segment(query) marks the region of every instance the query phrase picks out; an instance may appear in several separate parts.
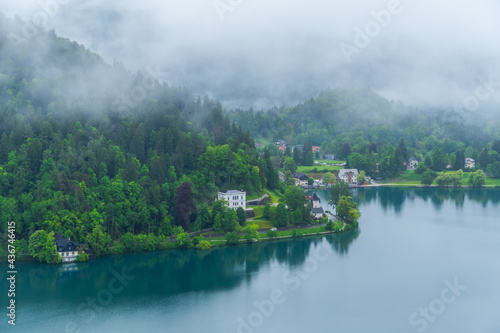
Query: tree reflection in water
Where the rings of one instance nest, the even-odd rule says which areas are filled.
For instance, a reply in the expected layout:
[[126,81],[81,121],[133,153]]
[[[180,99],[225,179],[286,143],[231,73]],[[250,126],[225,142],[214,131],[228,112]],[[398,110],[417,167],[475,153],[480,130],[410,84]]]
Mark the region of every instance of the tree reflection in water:
[[462,209],[466,198],[470,201],[480,203],[484,208],[489,204],[498,205],[500,202],[500,189],[481,189],[459,188],[406,188],[381,187],[377,188],[360,188],[352,193],[361,208],[363,205],[378,201],[385,212],[390,209],[399,214],[407,199],[413,200],[418,197],[426,202],[430,200],[436,210],[440,210],[445,202],[450,201],[454,202],[457,209]]
[[343,256],[347,255],[349,247],[359,236],[360,230],[356,229],[345,233],[318,237],[309,237],[228,247],[217,248],[204,252],[196,250],[174,250],[103,257],[91,262],[77,264],[78,271],[67,272],[62,265],[47,265],[35,263],[20,263],[25,274],[19,276],[19,285],[38,287],[25,287],[31,292],[22,294],[23,302],[40,304],[53,300],[67,299],[76,302],[82,302],[88,297],[95,297],[98,292],[107,288],[114,271],[121,273],[124,268],[127,274],[135,277],[123,293],[114,296],[114,300],[146,297],[161,298],[192,292],[214,292],[233,289],[245,282],[250,282],[261,269],[270,269],[272,264],[286,267],[291,270],[302,269],[313,250],[327,243],[339,255]]

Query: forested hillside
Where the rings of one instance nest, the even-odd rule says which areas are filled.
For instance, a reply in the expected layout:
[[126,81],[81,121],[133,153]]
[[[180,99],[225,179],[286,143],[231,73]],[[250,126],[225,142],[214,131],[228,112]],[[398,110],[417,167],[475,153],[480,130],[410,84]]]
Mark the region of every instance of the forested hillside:
[[[57,37],[54,32],[44,32],[25,43],[13,43],[8,33],[19,28],[19,23],[0,17],[0,200],[1,242],[5,244],[8,221],[16,221],[16,234],[20,247],[27,247],[26,242],[35,231],[42,230],[48,234],[61,231],[64,236],[93,248],[107,247],[127,233],[166,237],[171,235],[176,224],[191,231],[199,210],[207,211],[207,204],[216,198],[218,190],[241,189],[251,194],[278,187],[278,177],[268,155],[260,157],[249,133],[230,123],[220,104],[212,100],[193,96],[188,90],[157,83],[153,78],[126,73],[121,66],[109,66],[98,56],[74,42]],[[135,90],[147,94],[128,103]],[[208,227],[213,221],[205,221],[197,227]]]
[[[488,166],[500,178],[500,123],[496,121],[486,121],[480,112],[474,117],[481,121],[473,123],[466,121],[460,113],[452,110],[419,110],[386,100],[369,89],[336,89],[325,91],[306,102],[292,107],[275,108],[267,111],[235,110],[230,112],[230,119],[249,130],[256,141],[265,143],[274,154],[281,155],[277,148],[273,149],[273,143],[278,140],[286,140],[291,145],[321,146],[321,154],[335,154],[336,159],[347,160],[348,166],[366,171],[371,176],[394,177],[404,169],[404,164],[410,156],[414,156],[425,162],[425,166],[435,171],[443,171],[447,165],[458,166],[463,165],[463,156],[478,160],[478,164],[487,172]],[[302,163],[295,158],[297,164]],[[455,157],[460,155],[460,161]]]

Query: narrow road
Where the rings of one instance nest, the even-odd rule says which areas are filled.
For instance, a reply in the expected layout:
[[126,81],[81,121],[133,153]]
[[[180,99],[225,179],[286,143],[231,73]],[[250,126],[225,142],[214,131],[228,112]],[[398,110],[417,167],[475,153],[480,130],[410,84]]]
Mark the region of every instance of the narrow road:
[[261,197],[256,199],[250,200],[249,200],[245,203],[247,203],[247,206],[249,202],[260,201],[261,201],[265,198],[269,197],[269,194],[265,193],[267,194],[265,194]]

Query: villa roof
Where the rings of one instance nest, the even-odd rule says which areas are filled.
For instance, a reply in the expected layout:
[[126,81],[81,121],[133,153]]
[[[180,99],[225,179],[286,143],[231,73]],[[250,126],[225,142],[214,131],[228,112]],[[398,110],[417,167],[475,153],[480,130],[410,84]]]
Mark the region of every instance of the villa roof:
[[311,210],[312,214],[323,214],[324,212],[323,208],[319,207],[321,208],[312,208]]
[[244,194],[246,193],[241,191],[235,190],[229,190],[225,193],[228,194]]
[[339,176],[339,177],[345,174],[349,174],[351,172],[355,174],[359,173],[357,169],[341,169],[338,174]]

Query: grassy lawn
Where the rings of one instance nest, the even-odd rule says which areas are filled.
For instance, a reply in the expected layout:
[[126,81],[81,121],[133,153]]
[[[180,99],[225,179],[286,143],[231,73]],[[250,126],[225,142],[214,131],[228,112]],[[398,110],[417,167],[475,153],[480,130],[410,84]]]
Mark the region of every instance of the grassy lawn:
[[324,163],[329,164],[327,165],[339,164],[346,163],[346,161],[334,160],[315,160],[315,162]]
[[[318,227],[310,229],[297,229],[296,231],[296,235],[301,236],[299,235],[313,234],[321,232],[325,232],[325,228],[323,225],[322,227]],[[278,237],[287,236],[292,236],[294,231],[295,230],[289,230],[285,231],[279,231],[278,233]]]
[[422,175],[421,174],[417,174],[413,171],[405,171],[399,178],[409,182],[416,182],[420,183],[422,179]]
[[261,218],[254,219],[253,221],[250,221],[246,223],[246,225],[250,225],[257,224],[259,227],[259,229],[270,229],[274,227],[272,223],[268,220],[261,217]]
[[278,193],[273,192],[269,190],[265,189],[262,193],[259,194],[247,195],[247,201],[255,200],[256,199],[261,198],[264,194],[268,194],[271,198],[273,203],[278,203],[280,196],[280,194]]
[[259,198],[264,194],[255,194],[251,195],[247,195],[246,197],[246,200],[249,201],[254,200]]
[[336,172],[344,168],[343,166],[323,165],[315,165],[313,166],[298,166],[297,170],[298,172],[307,173],[312,173],[331,172]]
[[263,191],[268,194],[269,194],[272,200],[272,203],[278,203],[279,201],[279,199],[281,195],[280,195],[275,192],[270,191],[266,189],[266,190]]
[[[421,185],[422,174],[417,174],[413,171],[406,171],[399,176],[395,178],[383,181],[389,183],[393,182],[402,185]],[[500,179],[495,179],[487,177],[485,185],[500,185]],[[463,172],[463,178],[462,185],[468,185],[469,172]],[[438,185],[434,181],[432,185]]]
[[[286,236],[291,237],[294,235],[294,230],[296,236],[313,235],[319,233],[325,232],[326,230],[324,226],[320,227],[309,229],[301,229],[293,230],[281,231],[277,232],[277,238]],[[225,237],[218,237],[216,238],[212,238],[206,239],[214,246],[225,246]],[[239,235],[240,244],[241,244],[241,240],[245,240],[244,235]],[[261,234],[258,238],[267,238],[266,234]],[[272,228],[272,224],[271,226],[268,229]]]
[[255,218],[251,221],[247,221],[246,225],[249,225],[256,224],[262,229],[269,229],[274,228],[272,224],[269,220],[264,218],[263,215],[264,206],[252,206],[254,207],[249,207],[254,209],[255,214]]
[[260,217],[262,217],[264,208],[264,206],[249,206],[246,208],[252,208],[254,209],[255,217],[255,218]]
[[500,186],[500,179],[487,178],[486,181],[485,185],[493,185]]

